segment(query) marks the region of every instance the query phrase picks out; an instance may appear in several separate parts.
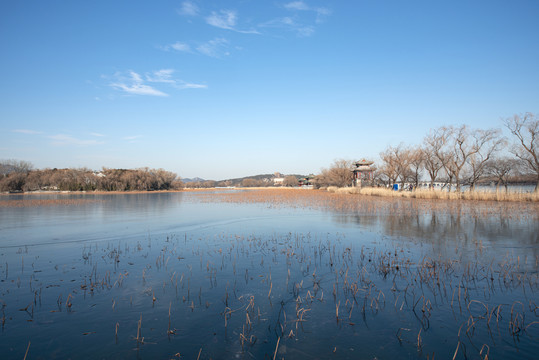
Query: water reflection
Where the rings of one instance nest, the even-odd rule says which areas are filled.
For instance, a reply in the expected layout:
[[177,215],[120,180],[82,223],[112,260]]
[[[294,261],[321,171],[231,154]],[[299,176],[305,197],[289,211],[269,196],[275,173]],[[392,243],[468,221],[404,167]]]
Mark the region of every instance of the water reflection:
[[523,255],[534,257],[539,256],[539,221],[525,219],[517,220],[508,218],[502,214],[495,216],[471,216],[468,212],[461,210],[457,211],[440,213],[436,211],[429,213],[420,213],[400,215],[383,215],[377,214],[373,215],[332,213],[333,222],[349,227],[356,226],[371,232],[380,232],[384,235],[395,238],[402,238],[420,241],[428,244],[441,251],[459,246],[474,251],[479,247],[494,250],[492,251],[504,250],[503,253],[516,250]]
[[[184,208],[182,204],[184,197],[183,193],[142,193],[140,194],[50,194],[16,195],[2,197],[2,201],[42,201],[43,206],[0,207],[0,246],[32,245],[55,242],[76,241],[111,238],[150,232],[155,229],[166,226],[172,222],[182,218],[185,222],[190,218],[182,215]],[[87,203],[83,200],[93,200]]]

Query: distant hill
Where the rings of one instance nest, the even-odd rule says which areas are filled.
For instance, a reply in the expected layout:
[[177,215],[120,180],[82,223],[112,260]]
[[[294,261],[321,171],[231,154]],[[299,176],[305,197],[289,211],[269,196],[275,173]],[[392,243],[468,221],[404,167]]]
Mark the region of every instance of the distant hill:
[[197,177],[194,178],[181,178],[181,181],[185,183],[192,182],[203,182],[207,180]]
[[246,177],[221,180],[224,182],[230,182],[234,184],[239,184],[245,179],[250,179],[272,181],[273,177],[274,179],[274,174],[259,174],[261,175],[246,176]]
[[[270,184],[273,184],[273,180],[276,176],[273,174],[258,174],[260,175],[245,176],[247,177],[229,179],[218,181],[221,183],[226,183],[231,185],[229,186],[238,186],[246,179],[251,179],[259,181]],[[287,174],[282,176],[294,176],[299,179],[305,177],[304,175],[294,174]]]
[[[241,186],[243,181],[247,179],[255,180],[261,184],[258,185],[263,186],[272,185],[276,174],[260,174],[256,175],[248,176],[245,177],[228,179],[216,181],[210,180],[206,180],[198,177],[192,178],[182,178],[181,180],[185,183],[187,187],[191,187],[226,186]],[[281,175],[284,176],[294,176],[299,179],[305,177],[304,175],[294,174]],[[195,185],[194,183],[200,183]]]

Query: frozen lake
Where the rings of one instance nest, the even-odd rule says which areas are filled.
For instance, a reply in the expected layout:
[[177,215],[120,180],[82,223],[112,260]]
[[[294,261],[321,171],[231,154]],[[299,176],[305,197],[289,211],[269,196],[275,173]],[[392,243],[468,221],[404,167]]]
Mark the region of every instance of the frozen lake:
[[538,294],[539,225],[537,204],[459,203],[339,195],[307,190],[244,191],[119,194],[58,194],[6,195],[0,197],[0,301],[3,317],[0,348],[4,358],[23,358],[28,348],[28,358],[189,358],[193,359],[242,358],[330,358],[346,359],[435,358],[485,358],[532,358],[539,351]]

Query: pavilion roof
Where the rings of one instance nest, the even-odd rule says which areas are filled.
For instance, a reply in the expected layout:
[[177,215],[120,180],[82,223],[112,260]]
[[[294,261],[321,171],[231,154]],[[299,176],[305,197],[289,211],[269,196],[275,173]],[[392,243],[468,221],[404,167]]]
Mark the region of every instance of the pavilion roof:
[[357,166],[369,166],[373,164],[374,162],[375,161],[371,161],[363,159],[362,160],[356,161],[355,164]]

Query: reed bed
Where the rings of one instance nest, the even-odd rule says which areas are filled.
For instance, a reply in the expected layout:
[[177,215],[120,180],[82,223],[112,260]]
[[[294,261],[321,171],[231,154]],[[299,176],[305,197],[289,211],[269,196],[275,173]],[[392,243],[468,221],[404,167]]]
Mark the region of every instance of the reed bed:
[[[467,262],[462,260],[460,247],[450,256],[432,253],[423,255],[410,251],[410,244],[384,243],[364,245],[341,235],[290,234],[256,235],[222,233],[206,237],[170,236],[163,238],[148,238],[136,244],[107,243],[84,246],[76,269],[68,263],[61,278],[51,283],[39,280],[37,273],[3,267],[1,274],[9,285],[2,290],[3,336],[14,332],[32,334],[19,348],[17,354],[23,356],[31,339],[34,351],[42,353],[41,343],[43,336],[32,331],[43,322],[52,333],[69,329],[69,338],[86,337],[86,347],[97,341],[110,351],[138,352],[140,357],[157,352],[161,357],[216,358],[229,357],[252,358],[285,358],[352,357],[360,351],[377,356],[400,356],[418,358],[480,358],[513,356],[536,346],[535,339],[539,334],[537,296],[539,281],[537,258],[516,258],[509,253],[498,261],[483,264],[481,252]],[[32,270],[40,269],[49,259],[36,259],[31,249],[22,251],[21,256],[34,259]],[[66,344],[56,344],[55,355],[63,357],[73,350]],[[54,287],[59,281],[81,276],[80,280]],[[28,287],[9,281],[15,277]],[[91,313],[99,325],[86,319]],[[514,341],[519,343],[508,350],[507,344]]]
[[458,192],[453,192],[437,190],[416,189],[412,191],[395,191],[387,188],[359,187],[347,187],[343,188],[333,187],[328,187],[326,191],[342,194],[355,194],[384,197],[399,198],[431,199],[434,200],[459,200],[482,201],[517,202],[539,202],[539,192],[516,192],[494,191],[482,191],[482,190]]

